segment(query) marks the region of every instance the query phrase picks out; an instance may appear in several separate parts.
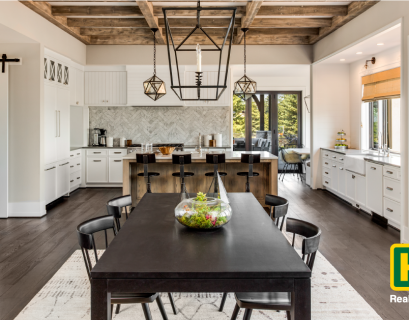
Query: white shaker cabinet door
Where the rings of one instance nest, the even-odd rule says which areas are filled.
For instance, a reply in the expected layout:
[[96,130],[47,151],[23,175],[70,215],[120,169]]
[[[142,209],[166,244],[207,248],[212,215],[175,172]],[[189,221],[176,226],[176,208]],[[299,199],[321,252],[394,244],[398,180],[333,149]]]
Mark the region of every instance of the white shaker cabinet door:
[[108,162],[107,164],[108,158],[106,157],[87,157],[87,180],[86,178],[87,183],[107,183],[108,181]]
[[356,187],[355,200],[358,205],[366,207],[366,177],[361,175],[357,174],[355,179],[356,181]]
[[45,143],[44,148],[44,158],[45,164],[49,164],[57,161],[57,146],[56,142],[58,130],[58,113],[56,108],[57,90],[55,86],[45,84],[44,87],[44,139]]
[[65,88],[57,88],[57,113],[58,121],[57,144],[57,161],[69,158],[70,148],[70,91]]
[[84,106],[84,71],[80,70],[76,70],[75,76],[76,98],[75,104],[80,106]]
[[100,106],[106,104],[106,99],[105,88],[106,90],[105,72],[97,72],[91,71],[93,72],[85,72],[85,105],[93,105]]
[[80,105],[76,102],[78,102],[76,93],[77,87],[77,77],[76,77],[78,70],[74,68],[71,68],[70,71],[70,105]]
[[48,204],[53,201],[57,198],[57,192],[56,188],[57,178],[57,169],[55,164],[48,166],[45,167],[44,177],[45,197],[46,204]]
[[356,178],[356,174],[352,173],[353,172],[346,171],[346,192],[345,196],[351,201],[354,202],[355,200],[355,196]]
[[70,175],[69,166],[69,159],[66,159],[66,160],[58,162],[56,166],[57,171],[57,177],[56,181],[57,185],[56,191],[57,189],[57,198],[58,198],[68,193],[69,193],[70,187],[69,179]]
[[122,159],[114,158],[109,158],[109,182],[112,183],[122,183],[123,181],[123,164]]
[[338,164],[338,191],[341,195],[345,196],[346,194],[346,172],[342,164]]
[[332,161],[331,164],[331,187],[334,191],[338,191],[339,178],[338,175],[338,163],[334,161]]
[[366,203],[367,203],[366,207],[377,214],[382,215],[383,209],[383,166],[369,162],[365,162],[366,169]]

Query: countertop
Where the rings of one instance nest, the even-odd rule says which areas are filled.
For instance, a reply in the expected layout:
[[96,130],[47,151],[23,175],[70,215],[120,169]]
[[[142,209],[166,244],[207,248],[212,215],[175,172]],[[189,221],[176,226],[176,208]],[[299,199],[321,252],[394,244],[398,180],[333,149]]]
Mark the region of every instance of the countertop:
[[126,149],[129,147],[121,147],[117,146],[111,147],[95,146],[86,146],[82,147],[70,147],[70,151],[81,149]]
[[[240,160],[241,158],[241,154],[243,153],[260,154],[261,156],[261,160],[276,160],[279,158],[278,157],[268,152],[264,151],[251,151],[253,152],[247,151],[227,151],[225,152],[226,156],[226,160]],[[196,153],[192,153],[192,160],[205,160],[206,158],[206,153],[202,151],[202,154]],[[159,155],[155,157],[158,160],[170,160],[172,159],[172,155]],[[127,160],[125,159],[135,160],[136,156],[135,157],[136,152],[133,152],[123,157],[122,159]],[[180,151],[176,151],[178,152],[173,152],[173,154],[186,154],[186,152]]]
[[[204,149],[208,148],[217,149],[231,149],[231,146],[223,145],[222,147],[208,146],[201,146],[203,150]],[[193,149],[199,146],[195,145],[184,145],[184,149],[185,148]]]
[[376,151],[365,150],[353,149],[342,150],[330,148],[320,148],[323,150],[334,152],[345,155],[368,155],[363,159],[365,160],[374,162],[385,165],[389,165],[399,167],[401,167],[401,159],[399,155],[394,155],[392,154],[388,157],[378,155],[378,152]]

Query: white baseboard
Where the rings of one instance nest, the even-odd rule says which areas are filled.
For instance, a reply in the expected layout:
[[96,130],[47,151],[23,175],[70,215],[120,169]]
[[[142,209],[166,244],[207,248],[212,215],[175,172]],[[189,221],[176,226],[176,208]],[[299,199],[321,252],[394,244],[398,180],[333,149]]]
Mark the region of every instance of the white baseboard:
[[40,202],[15,202],[9,203],[9,213],[8,217],[41,217],[45,215],[46,213],[45,204],[44,200]]

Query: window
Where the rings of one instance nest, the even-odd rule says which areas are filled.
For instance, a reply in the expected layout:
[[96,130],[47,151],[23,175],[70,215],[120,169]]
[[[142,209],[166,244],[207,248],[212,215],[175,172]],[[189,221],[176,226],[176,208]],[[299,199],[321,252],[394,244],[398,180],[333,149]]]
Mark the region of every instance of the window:
[[386,147],[390,148],[391,152],[400,153],[400,98],[395,98],[391,99],[377,100],[368,103],[366,107],[369,112],[369,149],[376,149],[381,148],[386,145]]

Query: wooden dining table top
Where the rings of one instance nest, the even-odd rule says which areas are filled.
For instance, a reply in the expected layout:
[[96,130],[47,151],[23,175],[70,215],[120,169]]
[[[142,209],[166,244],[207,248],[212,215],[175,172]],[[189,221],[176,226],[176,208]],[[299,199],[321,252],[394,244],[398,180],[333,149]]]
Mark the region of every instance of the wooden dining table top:
[[143,197],[118,234],[111,243],[91,272],[92,279],[257,279],[280,278],[311,278],[311,272],[254,196],[250,193],[229,193],[228,195],[232,209],[232,219],[221,228],[213,231],[198,231],[187,228],[176,221],[174,210],[181,199],[180,194],[167,193],[147,194]]

